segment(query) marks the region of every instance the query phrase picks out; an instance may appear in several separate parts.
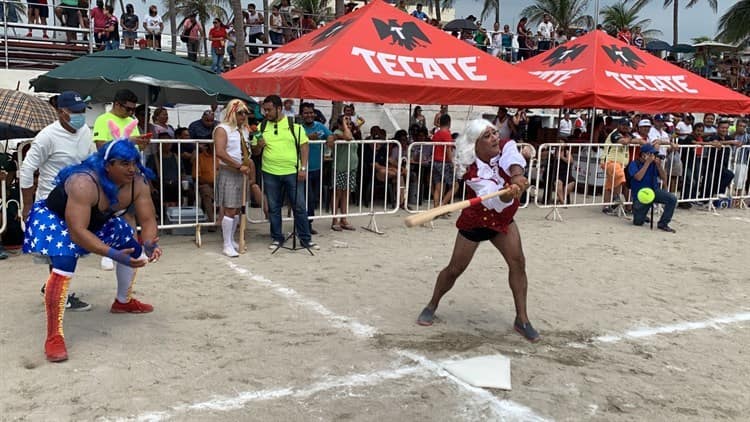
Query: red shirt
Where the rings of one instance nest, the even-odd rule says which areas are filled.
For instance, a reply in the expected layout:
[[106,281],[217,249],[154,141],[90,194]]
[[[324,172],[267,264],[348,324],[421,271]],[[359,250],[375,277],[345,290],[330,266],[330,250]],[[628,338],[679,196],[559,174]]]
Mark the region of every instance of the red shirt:
[[102,31],[106,28],[107,24],[107,19],[105,15],[103,10],[97,7],[90,10],[90,16],[94,23],[94,27],[95,31]]
[[[434,133],[432,138],[432,142],[453,142],[451,132],[447,129],[441,129]],[[441,162],[446,161],[447,153],[445,150],[446,146],[444,145],[434,145],[433,155],[434,161]]]
[[211,48],[219,48],[223,46],[225,38],[227,34],[226,29],[222,26],[219,27],[212,27],[209,33],[209,38],[221,38],[220,40],[216,41],[217,40],[211,41]]

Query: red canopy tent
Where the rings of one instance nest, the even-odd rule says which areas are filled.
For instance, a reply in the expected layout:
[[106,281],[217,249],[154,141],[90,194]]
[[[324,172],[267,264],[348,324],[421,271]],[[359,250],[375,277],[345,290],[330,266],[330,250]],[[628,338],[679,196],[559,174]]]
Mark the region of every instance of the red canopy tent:
[[454,104],[526,106],[558,106],[563,103],[561,90],[454,37],[411,16],[380,0],[376,0],[359,9],[348,14],[305,36],[224,74],[225,78],[249,95],[277,94],[283,97],[388,103]]
[[567,42],[559,47],[518,64],[520,68],[563,89],[565,98],[564,105],[573,108],[584,108],[591,107],[621,110],[635,110],[652,113],[694,111],[733,114],[750,113],[750,98],[708,80],[683,68],[678,67],[633,46],[629,46],[601,31],[594,31],[586,35]]

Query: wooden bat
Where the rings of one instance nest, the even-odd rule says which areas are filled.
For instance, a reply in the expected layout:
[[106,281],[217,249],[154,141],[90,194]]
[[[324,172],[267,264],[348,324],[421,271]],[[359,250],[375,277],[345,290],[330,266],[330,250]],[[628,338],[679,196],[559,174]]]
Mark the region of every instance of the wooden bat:
[[430,222],[441,215],[451,212],[458,211],[462,209],[480,204],[483,201],[498,196],[502,195],[510,191],[510,187],[479,197],[476,197],[471,199],[453,203],[434,208],[420,213],[411,215],[405,218],[404,222],[407,227],[412,227]]
[[243,179],[242,188],[242,202],[240,212],[239,237],[239,241],[238,243],[239,249],[238,253],[243,254],[247,251],[245,236],[246,226],[247,220],[246,215],[247,189],[247,174],[242,174]]

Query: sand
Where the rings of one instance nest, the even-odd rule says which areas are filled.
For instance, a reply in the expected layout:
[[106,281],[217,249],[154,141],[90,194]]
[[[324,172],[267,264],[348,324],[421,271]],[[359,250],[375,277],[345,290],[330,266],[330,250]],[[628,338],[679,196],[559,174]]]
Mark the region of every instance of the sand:
[[[156,306],[149,315],[115,315],[108,312],[114,293],[114,273],[99,270],[97,257],[82,260],[71,288],[94,306],[90,312],[66,312],[65,333],[71,360],[60,364],[47,363],[43,354],[45,320],[40,288],[47,270],[24,255],[0,262],[3,293],[0,297],[0,419],[39,421],[96,420],[281,421],[483,420],[666,421],[745,420],[750,412],[750,304],[749,239],[750,211],[722,210],[720,217],[696,210],[676,212],[672,234],[629,225],[627,220],[602,215],[598,208],[561,210],[566,222],[545,221],[546,210],[531,208],[518,214],[527,259],[530,317],[544,339],[531,345],[512,330],[513,308],[504,261],[488,243],[481,246],[471,266],[441,304],[434,327],[418,327],[414,320],[430,296],[436,274],[449,259],[455,233],[452,220],[437,219],[433,228],[404,228],[401,215],[377,217],[384,234],[324,231],[315,239],[323,248],[311,257],[305,251],[269,253],[267,225],[249,225],[249,253],[233,260],[220,255],[218,234],[204,234],[203,248],[195,248],[190,237],[168,236],[163,239],[164,259],[140,271],[136,296]],[[511,357],[513,391],[473,389],[441,371],[440,361],[498,353]],[[359,226],[368,219],[354,218]]]

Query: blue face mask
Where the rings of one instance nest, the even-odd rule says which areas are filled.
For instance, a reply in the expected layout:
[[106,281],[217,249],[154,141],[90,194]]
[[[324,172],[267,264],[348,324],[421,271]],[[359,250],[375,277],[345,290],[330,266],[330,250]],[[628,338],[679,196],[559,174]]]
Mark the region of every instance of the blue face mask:
[[79,114],[69,114],[70,118],[69,122],[70,126],[76,130],[76,131],[83,127],[86,123],[85,114],[81,113]]

